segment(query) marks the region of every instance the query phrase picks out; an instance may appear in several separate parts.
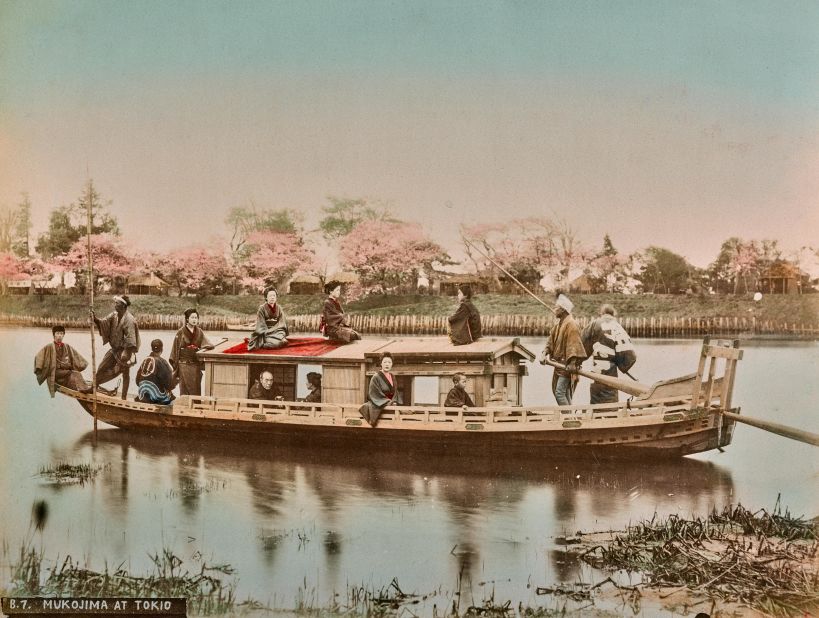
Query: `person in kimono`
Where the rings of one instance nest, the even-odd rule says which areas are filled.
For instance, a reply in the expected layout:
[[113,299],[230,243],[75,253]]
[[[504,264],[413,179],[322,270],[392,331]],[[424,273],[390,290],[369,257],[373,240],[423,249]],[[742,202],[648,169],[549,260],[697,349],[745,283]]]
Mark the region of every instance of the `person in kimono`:
[[467,379],[463,373],[456,373],[453,377],[453,387],[449,392],[444,403],[444,407],[461,407],[464,409],[475,406],[474,402],[466,391]]
[[139,349],[140,339],[139,331],[134,316],[127,310],[131,303],[127,295],[114,297],[114,310],[102,319],[97,318],[92,308],[91,316],[101,335],[104,344],[110,344],[110,348],[104,356],[97,370],[96,377],[97,385],[105,384],[118,376],[122,375],[122,399],[126,399],[130,382],[130,367],[136,363],[136,353]]
[[248,398],[253,399],[272,401],[275,400],[281,400],[282,398],[274,385],[274,377],[271,371],[265,369],[250,388]]
[[401,398],[396,387],[396,378],[392,373],[393,359],[389,351],[381,354],[380,365],[380,370],[374,374],[370,381],[368,391],[368,401],[358,409],[364,419],[371,427],[375,427],[379,416],[385,407],[392,404],[401,404]]
[[310,372],[306,375],[308,390],[309,392],[303,401],[314,403],[321,403],[322,399],[321,386],[322,388],[322,374],[315,372]]
[[361,338],[360,334],[351,327],[344,313],[339,300],[342,292],[342,288],[340,283],[336,281],[331,281],[325,287],[325,292],[329,295],[325,301],[321,318],[319,329],[323,334],[333,341],[348,343]]
[[63,342],[65,334],[65,328],[61,325],[54,325],[52,329],[53,342],[42,348],[35,357],[34,372],[39,385],[46,381],[50,396],[54,397],[57,385],[65,387],[83,393],[90,393],[93,385],[87,382],[80,373],[89,365],[82,355],[69,345]]
[[574,305],[566,295],[559,294],[556,300],[554,311],[556,319],[551,328],[546,345],[541,355],[541,364],[545,364],[549,356],[554,361],[565,365],[566,369],[554,369],[552,384],[552,391],[558,405],[567,405],[571,404],[573,393],[578,380],[577,370],[582,362],[587,356],[583,344],[579,327],[571,314]]
[[179,383],[180,395],[201,395],[201,381],[204,369],[204,363],[196,356],[199,350],[213,349],[213,345],[198,325],[200,317],[198,311],[192,307],[184,311],[185,325],[177,331],[173,342],[169,359],[175,376]]
[[[600,309],[600,315],[587,326],[581,334],[586,354],[592,356],[593,364],[591,371],[613,377],[618,377],[618,370],[626,374],[637,361],[634,346],[628,334],[616,319],[616,312],[611,304],[603,304]],[[590,403],[613,403],[618,401],[618,390],[592,381],[590,388]]]
[[255,328],[248,341],[247,348],[251,351],[259,349],[278,349],[287,345],[288,329],[284,313],[277,302],[277,290],[271,287],[264,290],[265,302],[260,306],[257,312],[257,319]]
[[471,343],[481,337],[481,323],[480,314],[472,302],[472,291],[470,285],[462,285],[458,287],[457,294],[459,305],[455,313],[448,317],[450,333],[450,339],[454,345],[463,345]]
[[170,405],[174,397],[171,392],[174,385],[173,370],[169,362],[161,357],[164,347],[163,342],[159,339],[154,339],[151,343],[151,354],[143,360],[136,374],[136,382],[138,389],[137,401],[165,405]]

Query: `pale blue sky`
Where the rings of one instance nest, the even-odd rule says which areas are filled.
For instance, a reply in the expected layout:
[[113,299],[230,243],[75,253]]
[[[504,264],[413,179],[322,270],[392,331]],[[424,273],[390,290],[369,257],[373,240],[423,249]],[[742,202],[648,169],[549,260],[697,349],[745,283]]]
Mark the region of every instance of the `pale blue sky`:
[[[408,217],[423,221],[445,242],[465,219],[556,213],[566,218],[593,245],[608,231],[625,251],[656,242],[705,263],[728,235],[791,237],[793,245],[814,242],[819,228],[819,2],[767,2],[49,2],[0,0],[0,204],[14,204],[21,190],[30,191],[41,227],[51,207],[75,200],[88,168],[130,237],[161,213],[173,225],[186,225],[195,238],[166,237],[151,242],[165,248],[215,233],[227,208],[251,199],[262,206],[302,208],[310,221],[328,193],[389,200]],[[445,211],[451,226],[434,220]]]

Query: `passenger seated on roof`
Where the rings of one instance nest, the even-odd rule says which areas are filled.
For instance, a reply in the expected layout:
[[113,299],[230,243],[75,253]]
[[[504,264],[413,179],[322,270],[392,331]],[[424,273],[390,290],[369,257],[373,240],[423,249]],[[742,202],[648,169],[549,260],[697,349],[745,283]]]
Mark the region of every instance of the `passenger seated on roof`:
[[274,386],[274,378],[272,372],[265,370],[255,382],[250,389],[249,394],[249,399],[270,400],[279,400],[283,399]]
[[322,401],[321,389],[322,385],[322,374],[315,372],[309,372],[306,377],[307,379],[309,394],[305,397],[304,402],[319,403]]
[[277,292],[275,288],[269,287],[264,290],[265,301],[258,309],[255,329],[248,340],[248,350],[267,349],[278,349],[287,345],[288,329],[284,313],[277,303]]
[[472,302],[472,291],[469,285],[459,285],[457,294],[459,302],[459,306],[454,314],[448,318],[450,339],[453,345],[463,345],[471,343],[478,339],[482,336],[481,321],[480,314]]
[[475,405],[471,398],[466,391],[467,379],[463,373],[457,373],[452,377],[454,385],[449,392],[444,403],[444,407],[461,407],[466,410],[469,407],[474,407]]
[[381,369],[373,375],[370,381],[368,391],[368,401],[359,408],[359,412],[371,427],[375,427],[379,416],[385,407],[389,405],[402,403],[400,394],[396,388],[396,380],[391,371],[393,364],[393,357],[388,351],[381,355]]
[[361,339],[361,335],[352,328],[347,319],[339,301],[342,291],[341,283],[337,281],[330,281],[325,286],[325,291],[328,295],[324,305],[320,323],[319,330],[332,341],[337,341],[345,343],[349,343],[355,340]]

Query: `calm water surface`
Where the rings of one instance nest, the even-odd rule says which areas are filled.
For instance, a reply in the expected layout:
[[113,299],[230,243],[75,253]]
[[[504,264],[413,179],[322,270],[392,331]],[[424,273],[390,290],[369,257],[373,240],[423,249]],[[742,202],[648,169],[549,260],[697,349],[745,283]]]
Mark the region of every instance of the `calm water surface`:
[[[745,426],[736,426],[733,443],[725,453],[714,452],[669,463],[583,463],[568,461],[472,458],[458,460],[401,454],[253,447],[241,443],[190,441],[181,436],[169,439],[101,427],[98,443],[92,444],[92,419],[74,402],[61,396],[50,399],[45,387],[37,387],[32,371],[34,352],[51,339],[46,329],[0,329],[0,380],[4,391],[0,445],[0,533],[13,550],[30,534],[30,510],[36,499],[49,503],[49,518],[41,539],[48,560],[70,554],[97,569],[124,562],[136,573],[150,571],[149,553],[170,547],[196,572],[202,562],[231,564],[237,571],[239,598],[248,596],[279,607],[294,607],[299,593],[314,605],[327,605],[335,592],[344,600],[349,586],[385,587],[395,576],[404,591],[432,595],[426,605],[449,606],[459,585],[468,604],[478,604],[487,596],[535,605],[545,603],[534,588],[589,578],[572,560],[566,560],[554,537],[579,530],[617,529],[653,514],[705,515],[713,507],[740,502],[751,508],[772,507],[778,497],[795,515],[819,516],[816,490],[819,450]],[[745,343],[733,400],[748,414],[819,432],[819,346],[815,343]],[[701,342],[641,340],[634,375],[646,383],[695,370]],[[49,484],[36,474],[42,466],[60,462],[90,463],[104,467],[95,480],[83,486]],[[524,385],[527,403],[553,400],[547,392],[550,375],[538,365],[532,367]],[[89,334],[70,331],[65,339],[90,359]],[[169,348],[172,332],[145,332],[142,339],[161,338]],[[581,381],[579,399],[588,402],[588,382]],[[529,348],[538,352],[543,341],[526,340]]]

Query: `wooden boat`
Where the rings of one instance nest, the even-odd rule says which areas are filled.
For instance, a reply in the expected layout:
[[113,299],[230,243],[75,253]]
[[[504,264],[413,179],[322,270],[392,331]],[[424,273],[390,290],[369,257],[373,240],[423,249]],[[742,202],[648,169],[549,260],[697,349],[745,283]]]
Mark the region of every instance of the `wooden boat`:
[[[104,423],[134,430],[177,432],[207,432],[210,436],[231,435],[277,443],[339,444],[342,440],[366,448],[379,445],[425,452],[440,451],[457,454],[526,453],[554,456],[626,457],[641,456],[677,457],[724,447],[731,443],[734,424],[723,412],[739,412],[731,403],[737,361],[743,357],[737,340],[704,340],[696,373],[646,386],[611,378],[613,385],[637,395],[618,403],[538,406],[523,405],[522,388],[528,364],[536,357],[515,338],[484,338],[472,344],[455,347],[445,337],[365,339],[343,346],[317,339],[292,339],[291,346],[267,353],[249,353],[236,341],[220,343],[214,350],[199,353],[205,365],[203,396],[181,396],[167,407],[97,394],[97,418]],[[407,405],[386,408],[374,429],[364,422],[357,409],[365,400],[368,380],[377,370],[381,352],[392,353],[397,386]],[[467,374],[469,392],[477,406],[465,410],[441,405],[452,384],[453,373]],[[322,403],[297,401],[297,378],[308,370],[322,373]],[[248,400],[248,390],[264,369],[271,371],[283,401]],[[58,391],[77,400],[91,414],[95,395],[83,394],[61,387]],[[551,379],[551,371],[542,372],[542,379]]]

